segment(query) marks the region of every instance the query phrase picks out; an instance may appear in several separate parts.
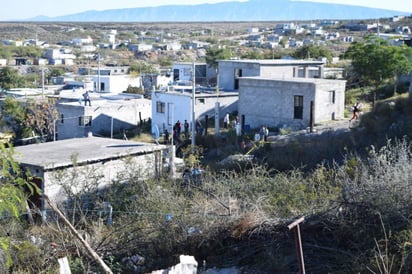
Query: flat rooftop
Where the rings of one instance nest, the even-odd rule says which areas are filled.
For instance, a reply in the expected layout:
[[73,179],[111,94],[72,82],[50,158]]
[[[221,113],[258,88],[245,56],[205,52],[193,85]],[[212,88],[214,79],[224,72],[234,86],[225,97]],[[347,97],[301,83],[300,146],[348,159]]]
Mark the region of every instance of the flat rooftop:
[[247,59],[243,59],[241,60],[218,60],[219,64],[220,62],[235,63],[251,63],[263,65],[268,66],[284,66],[289,65],[287,66],[298,65],[315,65],[319,66],[320,65],[324,65],[324,62],[322,61],[299,60],[291,59],[267,59],[257,60]]
[[93,137],[86,137],[82,138],[77,138],[45,143],[41,143],[15,147],[15,160],[24,165],[37,166],[46,170],[64,167],[68,167],[73,165],[73,158],[79,164],[99,162],[106,160],[115,159],[135,155],[150,154],[156,151],[167,149],[167,146],[116,139]]
[[281,82],[300,83],[336,83],[345,82],[346,84],[346,80],[332,79],[317,78],[291,77],[282,78],[274,77],[268,77],[255,76],[251,77],[244,77],[240,78],[240,81],[251,79],[256,80],[262,80],[277,81]]

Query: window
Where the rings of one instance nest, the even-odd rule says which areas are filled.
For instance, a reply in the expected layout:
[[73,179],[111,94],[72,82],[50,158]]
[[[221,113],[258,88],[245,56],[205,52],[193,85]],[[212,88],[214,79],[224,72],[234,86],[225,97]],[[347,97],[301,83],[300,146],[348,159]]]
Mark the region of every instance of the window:
[[294,96],[294,119],[303,119],[303,96]]
[[235,75],[234,84],[234,88],[235,90],[239,89],[239,78],[242,77],[242,69],[240,69],[236,68],[234,73]]
[[159,113],[165,113],[165,103],[163,102],[157,101],[156,104],[156,112]]
[[205,104],[205,99],[203,98],[198,98],[197,101],[198,103]]
[[64,114],[60,114],[61,125],[62,124],[64,123]]
[[92,124],[92,116],[80,116],[79,119],[79,126],[88,127],[90,127]]
[[331,91],[329,91],[329,102],[330,104],[334,104],[335,102],[335,91],[333,90]]

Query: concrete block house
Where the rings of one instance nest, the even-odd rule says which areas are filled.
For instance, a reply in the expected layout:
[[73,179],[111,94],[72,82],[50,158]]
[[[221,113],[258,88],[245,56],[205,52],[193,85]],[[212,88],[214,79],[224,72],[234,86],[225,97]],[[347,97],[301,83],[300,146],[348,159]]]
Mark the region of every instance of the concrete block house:
[[262,125],[266,125],[270,127],[282,127],[286,126],[296,130],[305,128],[310,126],[310,118],[312,114],[314,124],[332,120],[344,118],[344,100],[346,81],[342,80],[331,80],[311,78],[299,78],[279,79],[263,77],[241,77],[239,87],[239,96],[238,109],[240,117],[245,117],[244,123],[252,128],[256,128]]

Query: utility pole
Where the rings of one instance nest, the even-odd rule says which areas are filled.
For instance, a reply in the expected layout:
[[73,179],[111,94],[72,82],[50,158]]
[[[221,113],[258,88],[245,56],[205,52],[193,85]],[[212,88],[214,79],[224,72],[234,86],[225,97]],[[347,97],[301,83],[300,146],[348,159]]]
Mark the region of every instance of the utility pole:
[[97,92],[100,93],[100,52],[98,52],[98,79],[97,88]]
[[44,97],[44,67],[42,67],[41,70],[41,79],[42,85],[41,83],[42,91],[42,97]]
[[194,152],[195,148],[195,133],[196,121],[195,108],[195,85],[196,87],[195,80],[195,62],[193,62],[192,75],[192,134],[191,147],[192,153]]

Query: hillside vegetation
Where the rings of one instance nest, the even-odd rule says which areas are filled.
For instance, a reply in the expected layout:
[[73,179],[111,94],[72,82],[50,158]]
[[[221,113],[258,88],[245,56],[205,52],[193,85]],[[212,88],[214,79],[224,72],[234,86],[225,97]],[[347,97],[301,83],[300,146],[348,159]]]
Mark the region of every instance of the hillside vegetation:
[[[293,231],[286,229],[290,223],[304,215],[305,221],[300,225],[306,271],[312,273],[407,273],[412,270],[410,246],[412,231],[410,224],[412,160],[410,137],[411,133],[411,106],[407,98],[402,98],[379,102],[369,113],[363,115],[360,126],[344,136],[320,135],[306,143],[293,143],[283,148],[264,146],[259,153],[259,162],[247,162],[234,169],[209,170],[202,178],[174,179],[168,177],[142,181],[137,170],[126,162],[127,169],[104,191],[98,190],[92,179],[82,193],[71,193],[66,179],[74,175],[62,173],[53,180],[66,187],[71,202],[61,205],[70,220],[115,273],[146,273],[154,269],[165,268],[177,262],[179,254],[192,254],[204,268],[237,266],[242,273],[295,273],[298,269]],[[11,241],[8,249],[4,249],[0,265],[3,273],[10,269],[14,273],[55,273],[58,268],[57,259],[68,255],[72,273],[88,273],[101,271],[72,233],[59,221],[52,219],[40,225],[28,225],[23,215],[20,220],[4,218],[0,226],[2,231]],[[105,210],[105,201],[114,206],[111,220]],[[282,163],[281,169],[273,168]],[[99,175],[88,174],[94,179]]]

